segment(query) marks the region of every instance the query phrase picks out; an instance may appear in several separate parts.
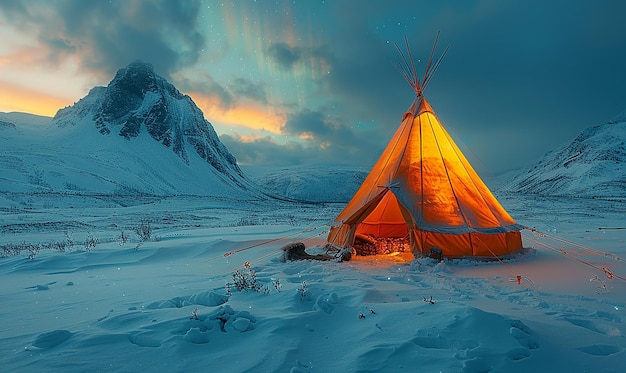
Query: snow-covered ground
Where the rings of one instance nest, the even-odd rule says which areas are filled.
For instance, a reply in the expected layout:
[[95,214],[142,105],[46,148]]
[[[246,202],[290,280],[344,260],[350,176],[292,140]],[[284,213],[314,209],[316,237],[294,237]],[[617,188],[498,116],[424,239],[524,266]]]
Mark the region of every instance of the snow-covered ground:
[[[398,257],[359,258],[345,263],[312,261],[280,262],[281,246],[299,240],[312,248],[323,242],[325,225],[337,215],[343,204],[307,204],[230,200],[226,198],[73,196],[65,194],[14,194],[1,196],[1,245],[29,245],[65,242],[67,252],[43,249],[28,260],[29,251],[1,258],[0,365],[5,372],[188,371],[243,372],[623,372],[626,365],[626,286],[624,261],[613,256],[626,257],[626,230],[597,228],[625,228],[624,201],[500,196],[500,201],[519,222],[546,234],[524,233],[525,246],[534,249],[513,261],[484,263],[458,261],[438,263],[426,258],[403,262]],[[249,274],[254,270],[262,291],[239,291],[231,284],[229,297],[226,283],[233,283],[233,273]],[[134,228],[143,223],[152,229],[152,238],[140,245]],[[610,269],[614,279],[585,263]],[[100,242],[87,251],[85,244],[91,236]],[[562,247],[585,264],[558,252]],[[607,256],[586,250],[586,246],[614,255]],[[563,238],[585,247],[558,241]],[[122,243],[122,230],[130,239]],[[74,242],[71,252],[68,238]]]

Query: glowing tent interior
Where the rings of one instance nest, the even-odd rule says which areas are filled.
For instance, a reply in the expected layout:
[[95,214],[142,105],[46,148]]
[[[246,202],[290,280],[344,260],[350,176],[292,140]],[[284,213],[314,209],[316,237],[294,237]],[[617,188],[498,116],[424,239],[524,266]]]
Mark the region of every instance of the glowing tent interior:
[[[407,44],[408,56],[400,51],[403,61],[400,71],[414,89],[416,97],[389,143],[354,196],[335,220],[328,236],[328,242],[343,247],[358,247],[358,241],[373,243],[394,238],[404,240],[403,246],[409,248],[413,254],[430,255],[434,252],[447,258],[470,257],[500,257],[522,249],[521,228],[501,205],[475,171],[449,135],[424,97],[423,92],[445,54],[433,62],[433,56],[436,42],[421,83],[417,75],[414,62]],[[357,254],[365,254],[357,249]]]

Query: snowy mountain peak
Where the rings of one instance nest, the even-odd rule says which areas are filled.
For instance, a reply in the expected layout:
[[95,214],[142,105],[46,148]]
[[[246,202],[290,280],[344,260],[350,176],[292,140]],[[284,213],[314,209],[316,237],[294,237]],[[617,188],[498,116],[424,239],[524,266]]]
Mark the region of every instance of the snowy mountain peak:
[[587,128],[568,144],[552,152],[546,154],[536,165],[516,176],[506,189],[513,192],[548,195],[561,195],[600,198],[626,197],[626,120],[617,120]]
[[[140,61],[134,61],[124,68],[119,69],[114,78],[108,86],[117,86],[122,89],[134,94],[138,97],[141,97],[148,91],[157,89],[157,77],[151,64]],[[176,90],[176,94],[181,95]],[[168,86],[173,87],[169,83]]]
[[87,95],[72,106],[59,110],[53,119],[53,124],[62,127],[74,127],[86,121],[91,123],[102,136],[117,135],[126,140],[133,141],[147,134],[154,140],[169,148],[181,158],[184,163],[189,164],[191,156],[198,156],[218,171],[234,180],[242,176],[235,158],[220,141],[211,124],[204,118],[203,114],[190,97],[181,93],[169,82],[155,73],[152,64],[136,61],[118,71],[107,87],[94,87]]

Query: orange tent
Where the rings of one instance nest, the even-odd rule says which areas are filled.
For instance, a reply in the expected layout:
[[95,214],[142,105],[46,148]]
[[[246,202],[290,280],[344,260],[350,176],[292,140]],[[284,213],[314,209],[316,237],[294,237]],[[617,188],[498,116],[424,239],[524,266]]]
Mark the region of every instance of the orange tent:
[[[522,229],[500,204],[475,171],[449,135],[424,97],[423,90],[430,77],[430,62],[421,85],[413,64],[409,65],[405,59],[404,75],[415,90],[416,97],[391,140],[352,199],[338,216],[328,235],[328,242],[344,247],[354,246],[355,237],[369,236],[369,240],[394,237],[407,237],[412,253],[430,255],[433,248],[440,249],[444,257],[491,257],[509,254],[522,248],[520,229]],[[433,72],[439,64],[441,57],[433,66]],[[406,73],[412,67],[412,76]]]

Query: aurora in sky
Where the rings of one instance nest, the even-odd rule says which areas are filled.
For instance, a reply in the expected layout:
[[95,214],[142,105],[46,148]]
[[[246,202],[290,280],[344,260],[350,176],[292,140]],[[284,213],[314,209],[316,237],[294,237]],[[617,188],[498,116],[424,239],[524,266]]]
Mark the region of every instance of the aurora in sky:
[[118,69],[137,59],[153,64],[157,73],[194,99],[241,165],[341,164],[371,166],[396,128],[413,97],[413,92],[393,66],[400,58],[394,43],[402,45],[406,34],[419,70],[424,71],[436,33],[441,31],[440,48],[451,47],[425,94],[454,138],[473,152],[490,172],[498,173],[526,165],[574,136],[584,128],[608,121],[626,108],[626,33],[621,32],[626,3],[618,1],[550,1],[503,2],[499,1],[231,1],[49,1],[5,1],[0,3],[0,111],[17,111],[49,116],[84,97],[92,86],[108,84]]

